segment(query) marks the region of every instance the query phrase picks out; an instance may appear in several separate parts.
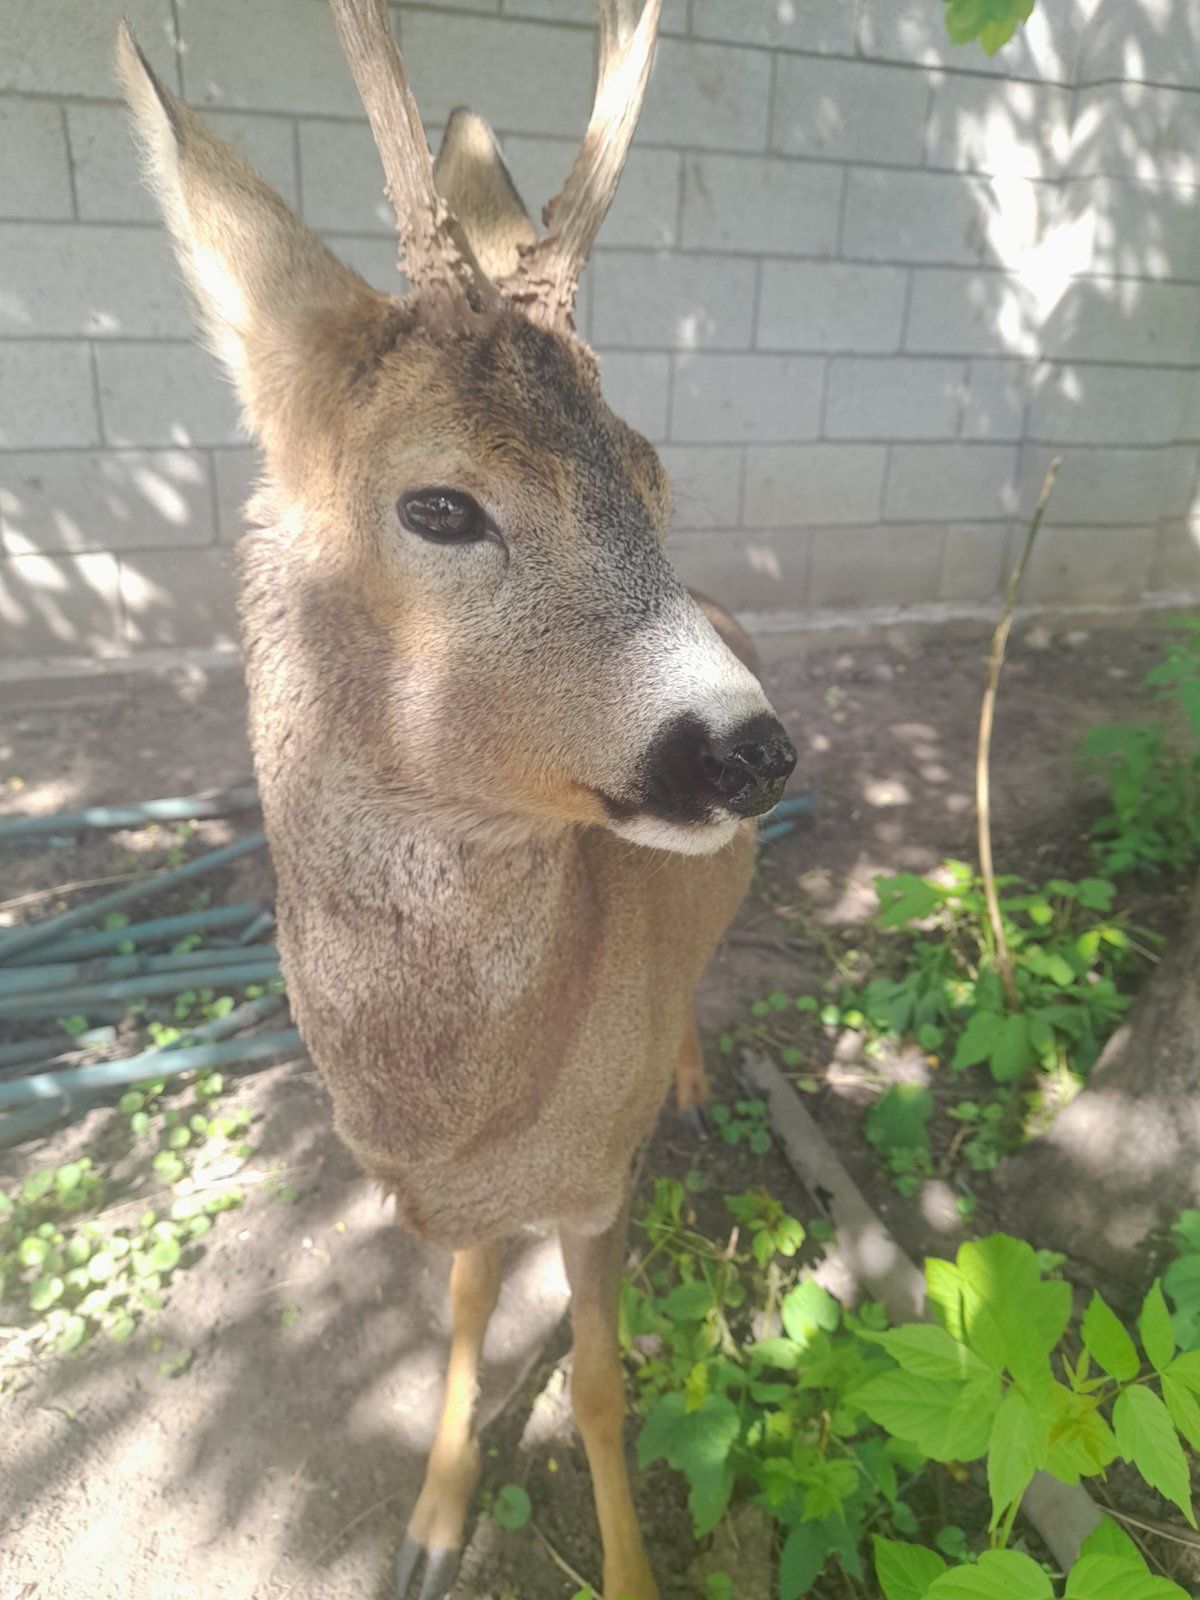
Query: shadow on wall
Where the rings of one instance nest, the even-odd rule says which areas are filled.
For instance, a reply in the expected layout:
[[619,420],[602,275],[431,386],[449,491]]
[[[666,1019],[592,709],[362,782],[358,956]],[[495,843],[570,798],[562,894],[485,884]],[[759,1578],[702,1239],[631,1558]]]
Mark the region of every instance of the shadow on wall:
[[[1025,592],[1032,602],[1117,604],[1200,589],[1200,92],[1177,83],[1200,51],[1197,1],[1039,0],[1030,23],[994,61],[946,42],[938,0],[863,0],[860,24],[828,39],[787,0],[760,0],[751,17],[698,0],[688,41],[671,13],[642,132],[581,301],[581,328],[601,351],[610,402],[657,444],[677,485],[676,558],[687,578],[749,609],[985,604],[994,599],[1052,454],[1067,458]],[[17,654],[117,654],[135,648],[233,643],[231,546],[254,462],[212,358],[183,344],[190,321],[160,230],[152,229],[116,106],[70,105],[78,225],[49,229],[68,283],[52,306],[32,235],[10,282],[0,282],[0,395],[31,397],[0,408],[0,647]],[[366,126],[217,108],[206,113],[378,287],[395,290],[394,248]],[[523,133],[510,106],[513,169],[534,211],[565,175],[574,145],[546,127]],[[424,14],[411,42],[414,65],[430,72],[428,34],[459,24]],[[777,47],[773,120],[750,92]],[[665,141],[684,142],[690,117],[699,148],[685,155]],[[580,30],[558,29],[564,51],[584,41]],[[199,78],[194,94],[235,96]]]

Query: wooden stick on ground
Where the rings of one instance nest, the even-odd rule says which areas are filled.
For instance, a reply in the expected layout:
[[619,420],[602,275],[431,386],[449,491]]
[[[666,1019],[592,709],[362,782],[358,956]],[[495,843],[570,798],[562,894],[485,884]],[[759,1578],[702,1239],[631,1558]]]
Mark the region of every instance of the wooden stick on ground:
[[990,748],[998,686],[1020,584],[1054,486],[1062,458],[1056,455],[1049,465],[1024,544],[1009,580],[1002,616],[993,636],[989,657],[987,681],[981,711],[976,770],[978,849],[986,903],[996,949],[996,964],[1001,976],[1010,1010],[1017,1013],[1019,1006],[1012,961],[1005,937],[996,889],[991,842],[990,807]]

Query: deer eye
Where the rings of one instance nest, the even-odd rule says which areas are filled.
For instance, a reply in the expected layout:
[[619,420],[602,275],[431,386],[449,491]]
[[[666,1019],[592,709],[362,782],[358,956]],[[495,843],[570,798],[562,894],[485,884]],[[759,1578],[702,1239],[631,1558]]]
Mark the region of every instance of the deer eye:
[[432,542],[446,544],[477,542],[492,536],[492,530],[484,513],[472,497],[459,491],[439,488],[415,490],[399,500],[397,508],[401,522],[410,531]]

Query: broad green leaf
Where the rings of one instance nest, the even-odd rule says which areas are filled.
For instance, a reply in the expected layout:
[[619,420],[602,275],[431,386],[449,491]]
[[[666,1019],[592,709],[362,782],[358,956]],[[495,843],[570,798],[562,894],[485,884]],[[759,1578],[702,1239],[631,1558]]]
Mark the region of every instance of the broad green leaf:
[[1097,1291],[1094,1295],[1082,1320],[1082,1334],[1085,1347],[1102,1370],[1119,1381],[1125,1382],[1136,1376],[1140,1363],[1134,1341]]
[[916,1084],[902,1083],[890,1086],[870,1109],[865,1120],[865,1133],[871,1143],[886,1154],[896,1150],[929,1150],[927,1124],[932,1111],[932,1097],[928,1089]]
[[817,1331],[833,1332],[837,1329],[840,1318],[840,1309],[836,1300],[813,1279],[806,1279],[789,1292],[781,1303],[781,1317],[787,1335],[802,1350],[809,1345]]
[[703,1280],[678,1285],[666,1297],[663,1303],[663,1311],[674,1321],[693,1321],[702,1319],[715,1303],[712,1289]]
[[1135,1558],[1103,1554],[1084,1554],[1076,1563],[1069,1576],[1064,1600],[1189,1600],[1187,1592],[1171,1581],[1151,1574],[1140,1556],[1135,1553]]
[[1144,1566],[1139,1550],[1128,1534],[1110,1517],[1106,1515],[1101,1517],[1101,1522],[1083,1542],[1080,1549],[1080,1557],[1099,1555],[1114,1556],[1133,1560]]
[[921,1377],[958,1382],[986,1372],[987,1368],[967,1346],[954,1339],[945,1329],[934,1324],[908,1324],[899,1328],[876,1333],[862,1333],[861,1337],[884,1348],[898,1363],[903,1370]]
[[1189,1251],[1174,1261],[1167,1267],[1163,1277],[1163,1286],[1174,1307],[1178,1321],[1194,1322],[1200,1318],[1200,1252]]
[[926,1295],[941,1324],[956,1342],[965,1342],[962,1296],[962,1277],[956,1264],[936,1257],[927,1257],[925,1263]]
[[1049,1431],[1047,1420],[1014,1385],[1008,1389],[995,1416],[988,1445],[987,1468],[989,1492],[992,1500],[992,1528],[997,1527],[1009,1506],[1023,1495],[1045,1454]]
[[779,1578],[780,1600],[795,1600],[807,1593],[820,1573],[829,1548],[827,1535],[821,1523],[800,1523],[791,1529],[784,1544],[780,1559]]
[[983,1240],[962,1245],[956,1257],[961,1281],[964,1334],[971,1347],[994,1371],[1006,1367],[1024,1385],[1044,1380],[1047,1358],[1067,1327],[1071,1308],[1070,1288],[1066,1283],[1043,1281],[1035,1253],[1028,1243],[997,1233]]
[[691,1411],[686,1409],[686,1397],[677,1391],[661,1399],[650,1412],[638,1444],[638,1461],[643,1466],[663,1455],[674,1469],[684,1472],[690,1483],[689,1506],[693,1513],[697,1537],[711,1530],[719,1519],[728,1500],[733,1480],[727,1458],[740,1430],[740,1417],[736,1405],[724,1395],[711,1395]]
[[1113,1423],[1118,1446],[1125,1460],[1133,1464],[1147,1483],[1178,1507],[1191,1525],[1197,1525],[1190,1501],[1190,1481],[1187,1463],[1169,1414],[1162,1400],[1146,1387],[1136,1385],[1122,1391],[1114,1404]]
[[1143,1347],[1156,1371],[1163,1372],[1173,1359],[1175,1352],[1175,1343],[1170,1316],[1161,1288],[1160,1281],[1156,1279],[1146,1295],[1138,1321],[1138,1327]]
[[1045,1454],[1040,1464],[1054,1476],[1067,1483],[1074,1483],[1085,1477],[1100,1474],[1116,1457],[1119,1452],[1111,1429],[1099,1410],[1096,1395],[1077,1394],[1056,1383],[1049,1392],[1047,1409],[1050,1417],[1050,1430]]
[[993,1078],[998,1082],[1007,1083],[1017,1081],[1034,1062],[1034,1055],[1029,1036],[1027,1019],[1023,1013],[1006,1016],[1003,1020],[1000,1034],[989,1056],[990,1067]]
[[876,1575],[886,1600],[923,1600],[930,1584],[947,1569],[947,1563],[934,1552],[922,1546],[886,1539],[877,1535],[872,1538]]
[[1176,1357],[1168,1369],[1169,1374],[1179,1383],[1190,1390],[1193,1394],[1200,1395],[1200,1350],[1186,1352]]
[[1162,1374],[1160,1381],[1163,1399],[1174,1426],[1193,1449],[1200,1450],[1200,1405],[1193,1394],[1169,1372]]
[[795,1343],[788,1339],[780,1337],[775,1337],[757,1341],[747,1347],[747,1355],[756,1359],[764,1365],[791,1371],[799,1364],[801,1352]]
[[1048,1575],[1029,1556],[1013,1551],[988,1551],[981,1556],[978,1564],[954,1568],[936,1579],[926,1592],[924,1600],[1053,1600],[1053,1589]]
[[492,1512],[493,1520],[500,1526],[506,1529],[515,1530],[524,1527],[532,1513],[532,1503],[528,1492],[521,1486],[514,1483],[507,1483],[498,1490],[493,1503]]
[[912,874],[902,873],[889,878],[879,877],[875,879],[875,887],[880,907],[879,923],[881,927],[892,927],[911,920],[920,920],[930,915],[946,899],[946,890],[927,879]]
[[938,1460],[974,1460],[985,1452],[994,1415],[1000,1403],[1000,1384],[997,1375],[987,1371],[960,1384],[919,1377],[901,1370],[876,1376],[857,1392],[858,1403],[871,1419],[891,1433],[918,1446],[924,1454]]
[[995,1013],[979,1011],[973,1014],[959,1039],[951,1064],[953,1070],[959,1070],[982,1062],[990,1057],[1000,1040],[1003,1029],[1004,1018]]
[[832,1515],[842,1516],[843,1503],[852,1495],[859,1484],[858,1470],[852,1461],[821,1456],[810,1466],[797,1469],[797,1479],[805,1488],[805,1521],[821,1521]]

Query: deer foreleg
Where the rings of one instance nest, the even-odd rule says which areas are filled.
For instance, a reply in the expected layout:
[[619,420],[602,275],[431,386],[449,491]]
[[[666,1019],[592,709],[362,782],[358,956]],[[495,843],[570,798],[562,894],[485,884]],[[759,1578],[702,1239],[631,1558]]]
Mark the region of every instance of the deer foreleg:
[[690,1016],[674,1067],[676,1107],[680,1117],[689,1131],[697,1138],[704,1138],[707,1132],[703,1110],[709,1098],[709,1087],[698,1034],[694,1018]]
[[[479,1451],[474,1428],[480,1353],[487,1327],[498,1299],[501,1279],[499,1244],[490,1243],[455,1252],[450,1279],[452,1334],[443,1405],[421,1492],[413,1512],[397,1563],[396,1590],[398,1600],[417,1594],[417,1600],[438,1600],[451,1589],[458,1564],[466,1515],[479,1473]],[[418,1591],[412,1585],[423,1557],[425,1575]]]
[[576,1422],[587,1453],[603,1549],[603,1600],[658,1600],[658,1593],[645,1554],[628,1481],[623,1444],[624,1386],[617,1341],[617,1311],[622,1259],[627,1230],[627,1209],[612,1228],[601,1235],[585,1235],[563,1230],[561,1237],[564,1262],[572,1294],[571,1314],[574,1338],[572,1400]]

